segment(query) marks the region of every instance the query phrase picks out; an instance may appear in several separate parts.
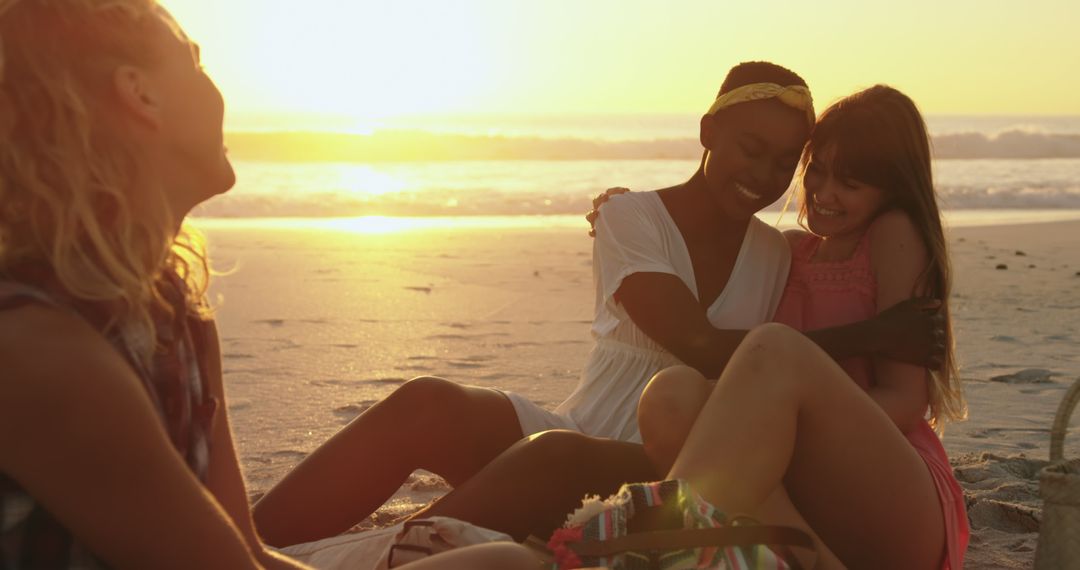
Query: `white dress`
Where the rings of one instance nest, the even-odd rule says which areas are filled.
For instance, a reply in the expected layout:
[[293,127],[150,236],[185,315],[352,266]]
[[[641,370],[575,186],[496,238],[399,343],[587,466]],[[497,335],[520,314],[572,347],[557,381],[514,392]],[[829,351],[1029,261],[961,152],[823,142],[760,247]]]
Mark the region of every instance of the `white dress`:
[[[696,298],[698,293],[689,252],[679,230],[656,191],[617,195],[604,205],[597,223],[593,254],[593,271],[596,295],[592,333],[596,341],[575,391],[552,412],[544,409],[518,394],[508,393],[525,436],[551,429],[569,429],[593,436],[633,442],[641,441],[636,419],[637,404],[644,388],[653,375],[663,369],[681,362],[637,327],[614,297],[624,278],[635,273],[666,273],[679,277]],[[749,224],[727,285],[707,311],[708,320],[718,329],[745,330],[770,321],[784,290],[790,263],[790,247],[781,232],[754,217]]]

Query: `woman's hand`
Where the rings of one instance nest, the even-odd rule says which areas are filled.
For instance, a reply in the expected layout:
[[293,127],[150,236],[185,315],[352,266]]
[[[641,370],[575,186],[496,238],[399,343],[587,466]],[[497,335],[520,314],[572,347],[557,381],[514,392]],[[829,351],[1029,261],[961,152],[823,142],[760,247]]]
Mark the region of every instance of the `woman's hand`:
[[945,316],[939,312],[942,305],[941,300],[921,297],[905,300],[883,311],[870,320],[876,339],[876,354],[885,358],[923,366],[935,370],[940,368],[945,352]]
[[612,196],[629,192],[631,191],[627,188],[621,187],[614,187],[607,190],[593,199],[592,206],[592,210],[585,215],[586,219],[590,224],[589,237],[595,237],[595,222],[599,216],[599,210],[600,206],[608,201]]

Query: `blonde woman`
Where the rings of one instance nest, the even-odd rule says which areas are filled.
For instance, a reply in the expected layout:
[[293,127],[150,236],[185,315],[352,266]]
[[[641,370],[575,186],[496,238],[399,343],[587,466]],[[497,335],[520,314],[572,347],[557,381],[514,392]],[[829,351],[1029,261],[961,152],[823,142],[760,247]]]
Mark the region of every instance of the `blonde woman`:
[[[211,314],[203,301],[207,287],[207,259],[198,236],[184,227],[184,218],[195,205],[232,187],[235,178],[222,146],[223,98],[199,65],[199,50],[154,0],[2,0],[0,8],[0,390],[0,568],[300,568],[305,566],[263,546],[254,530],[224,402],[219,345]],[[527,568],[535,565],[518,546],[498,544],[425,560],[414,568]]]

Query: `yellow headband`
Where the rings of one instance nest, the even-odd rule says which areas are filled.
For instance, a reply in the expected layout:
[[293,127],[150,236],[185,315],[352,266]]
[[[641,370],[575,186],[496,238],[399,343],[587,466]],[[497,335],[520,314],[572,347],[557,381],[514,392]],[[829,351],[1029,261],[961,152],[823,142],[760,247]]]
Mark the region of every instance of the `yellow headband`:
[[783,86],[773,83],[755,83],[736,88],[719,96],[706,114],[711,115],[722,109],[741,103],[774,98],[791,107],[805,112],[810,126],[814,124],[816,116],[814,110],[812,97],[808,88],[801,86]]

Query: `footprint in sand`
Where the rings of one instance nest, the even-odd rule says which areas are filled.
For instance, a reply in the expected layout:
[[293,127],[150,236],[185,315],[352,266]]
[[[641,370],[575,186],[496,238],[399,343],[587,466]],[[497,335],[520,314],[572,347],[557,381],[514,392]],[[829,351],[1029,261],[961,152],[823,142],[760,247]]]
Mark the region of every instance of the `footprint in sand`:
[[304,452],[295,450],[281,450],[270,453],[271,456],[276,459],[280,459],[301,460],[307,456],[308,454]]
[[463,369],[473,369],[482,368],[486,366],[485,364],[474,362],[455,361],[451,361],[447,363],[447,365],[454,368]]
[[355,404],[351,404],[339,407],[333,411],[334,415],[341,419],[346,423],[351,421],[379,401],[377,400],[366,400]]
[[989,381],[1011,384],[1037,384],[1052,383],[1054,377],[1060,374],[1046,369],[1038,368],[1029,368],[1010,374],[1000,375],[991,377]]
[[407,380],[403,378],[373,378],[371,379],[366,379],[359,381],[365,384],[394,385],[399,385],[405,383]]
[[307,385],[318,387],[336,387],[346,385],[350,383],[346,381],[339,379],[327,379],[325,380],[309,380]]
[[432,290],[433,290],[433,286],[426,286],[428,287],[420,286],[407,286],[403,288],[411,291],[421,292],[427,294],[431,294]]
[[424,340],[472,340],[490,337],[503,337],[510,336],[509,333],[498,332],[468,335],[452,334],[442,334],[430,335],[424,338]]
[[282,327],[285,323],[285,319],[264,319],[254,321],[255,323],[268,325],[272,327]]
[[509,349],[522,347],[535,346],[539,346],[539,343],[530,341],[520,341],[522,342],[508,343],[503,343],[495,344],[496,348],[503,349]]
[[1003,434],[1013,432],[1028,432],[1040,434],[1047,434],[1051,430],[1048,428],[986,428],[972,433],[970,436],[979,439],[984,439],[1001,436]]

